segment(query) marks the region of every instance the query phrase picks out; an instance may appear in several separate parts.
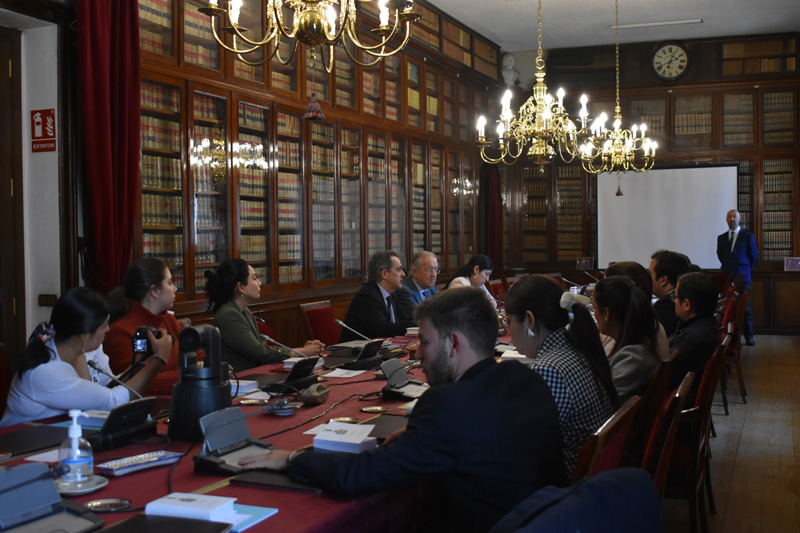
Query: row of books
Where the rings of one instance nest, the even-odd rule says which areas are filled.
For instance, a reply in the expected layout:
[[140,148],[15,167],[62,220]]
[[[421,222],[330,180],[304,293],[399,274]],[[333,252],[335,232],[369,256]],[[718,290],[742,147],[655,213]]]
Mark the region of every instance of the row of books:
[[765,211],[763,214],[763,229],[766,230],[790,229],[792,227],[794,214],[792,211],[783,211],[779,212]]
[[299,137],[300,135],[300,117],[281,112],[277,112],[277,128],[279,135]]
[[278,172],[277,182],[278,188],[278,199],[299,200],[302,196],[302,188],[299,175],[297,174],[286,172]]
[[269,209],[265,203],[261,202],[244,200],[240,200],[239,213],[240,222],[242,228],[267,228],[267,220],[269,213]]
[[302,260],[303,250],[303,240],[301,235],[293,234],[280,234],[278,240],[278,256],[280,261],[293,261]]
[[380,116],[380,100],[374,100],[364,97],[362,100],[362,112],[369,114],[376,116]]
[[546,249],[548,245],[548,236],[545,232],[540,234],[527,234],[523,235],[523,249],[528,250],[537,250]]
[[284,284],[300,282],[304,280],[303,265],[282,265],[278,267],[278,278],[280,284]]
[[752,113],[754,108],[753,104],[754,100],[753,96],[751,94],[729,95],[725,94],[723,100],[723,114],[726,115],[730,113]]
[[141,171],[142,175],[142,185],[145,187],[172,189],[180,191],[182,187],[181,160],[173,157],[160,156],[143,154]]
[[139,40],[141,50],[161,55],[171,55],[172,48],[171,33],[163,33],[150,30],[144,27],[141,27]]
[[183,204],[182,197],[178,195],[164,195],[148,194],[146,193],[142,195],[142,224],[145,226],[181,226],[183,222]]
[[346,175],[347,176],[357,175],[360,171],[360,157],[357,152],[349,151],[342,151],[340,155],[341,159],[341,172],[344,180]]
[[319,232],[314,232],[312,239],[313,247],[312,251],[313,259],[316,264],[322,260],[332,265],[334,264],[334,260],[336,253],[336,245],[335,240],[330,234]]
[[356,179],[351,180],[343,180],[341,188],[341,205],[352,205],[358,208],[360,206],[361,198],[361,185],[360,180]]
[[688,114],[706,114],[710,115],[712,111],[712,101],[711,97],[703,96],[705,97],[683,98],[676,98],[675,103],[675,115]]
[[182,233],[156,233],[144,232],[142,236],[142,252],[144,257],[159,257],[168,265],[182,264],[184,250]]
[[[411,39],[420,43],[438,52],[440,48],[440,40],[438,30],[438,28],[425,28],[426,25],[424,16],[417,24],[411,26],[410,30],[411,34]],[[417,8],[419,8],[420,4],[417,4]]]
[[793,160],[788,158],[783,159],[765,159],[763,163],[764,173],[793,173]]
[[222,257],[226,256],[225,243],[225,239],[224,232],[210,231],[197,232],[195,246],[196,254],[196,258],[203,258],[197,262],[210,263],[216,262],[218,255]]
[[528,196],[545,197],[548,193],[548,180],[540,180],[524,180],[523,185],[524,193]]
[[540,216],[526,215],[523,221],[523,231],[547,231],[547,216]]
[[180,106],[180,92],[178,89],[144,81],[141,85],[141,94],[140,98],[141,106],[145,108],[162,110],[173,113],[179,112]]
[[386,227],[386,223],[385,208],[375,207],[369,207],[368,209],[369,231],[385,231]]
[[342,91],[336,91],[335,103],[338,105],[350,108],[355,108],[355,96],[351,93],[346,93]]
[[184,35],[191,36],[207,41],[214,41],[214,37],[211,28],[211,23],[212,19],[208,16],[201,13],[195,9],[189,3],[184,10]]
[[545,251],[523,251],[522,255],[523,261],[528,262],[548,262],[548,253]]
[[762,94],[762,111],[765,113],[783,111],[791,112],[794,108],[794,93],[790,92],[772,92]]
[[754,123],[753,115],[751,114],[725,114],[723,117],[723,130],[727,132],[752,132]]
[[764,188],[766,192],[781,191],[788,191],[793,189],[793,176],[791,172],[785,172],[781,173],[769,173],[764,175]]
[[[368,134],[367,139],[367,148],[369,152],[373,152],[382,154],[386,154],[386,141],[385,137]],[[392,147],[394,148],[395,143],[392,143]]]
[[768,211],[781,210],[789,210],[793,209],[793,192],[788,192],[768,193],[764,193],[764,216]]
[[333,144],[335,140],[335,130],[333,125],[325,123],[312,122],[311,129],[311,137],[313,142],[319,142]]
[[171,0],[138,0],[138,11],[140,21],[145,21],[171,29],[172,25],[172,13],[171,8],[172,4]]
[[343,150],[344,149],[351,149],[356,151],[360,148],[360,144],[361,136],[360,131],[347,128],[342,128],[340,132],[340,137]]
[[226,225],[226,206],[220,197],[201,196],[195,196],[195,220],[198,228],[205,227],[222,227]]
[[791,131],[793,128],[793,122],[794,118],[792,113],[787,111],[782,111],[778,112],[765,112],[762,121],[764,130],[767,131],[786,130]]
[[399,105],[396,107],[391,105],[387,103],[386,110],[386,118],[390,120],[397,121],[401,120],[400,114],[400,110]]
[[[285,74],[277,71],[273,68],[271,76],[272,76],[272,87],[276,89],[292,92],[296,90],[295,80],[296,80],[295,76],[289,74]],[[275,59],[273,59],[273,67],[274,63]]]
[[[324,172],[335,172],[335,161],[334,150],[328,147],[312,144],[311,149],[311,165],[313,170]],[[298,144],[297,153],[299,159],[299,146]]]
[[443,53],[449,57],[458,61],[467,66],[472,66],[472,55],[470,51],[464,49],[459,45],[450,41],[446,40],[443,43]]
[[558,251],[558,261],[573,261],[577,259],[582,256],[582,250],[578,248],[572,250],[568,250],[561,247]]
[[141,141],[143,149],[148,149],[165,150],[175,152],[179,152],[181,148],[180,123],[174,121],[143,115],[141,118]]
[[773,261],[783,261],[785,257],[791,256],[793,250],[789,247],[780,249],[768,249],[765,247],[763,254],[764,261],[772,262]]
[[299,143],[295,141],[281,140],[277,140],[278,154],[278,159],[279,165],[284,166],[299,168],[301,163],[301,148]]
[[711,114],[676,114],[675,119],[675,135],[697,134],[711,133]]
[[582,232],[583,227],[582,222],[582,218],[577,213],[572,215],[562,216],[560,215],[557,220],[557,225],[559,233],[562,232]]
[[791,250],[793,245],[793,232],[790,230],[782,230],[780,231],[773,231],[765,232],[763,236],[764,246],[765,249],[769,248],[771,249],[782,248]]
[[196,163],[193,167],[194,181],[194,188],[195,192],[203,193],[210,192],[221,192],[225,190],[225,167],[220,165],[218,166],[213,166],[209,163],[201,164]]
[[738,146],[749,146],[753,144],[754,140],[754,136],[752,132],[750,133],[725,133],[723,136],[723,146],[729,147]]
[[267,121],[268,113],[267,109],[242,103],[239,103],[238,110],[239,127],[246,127],[259,130],[266,131],[268,123]]
[[302,207],[295,204],[291,204],[283,202],[279,202],[277,209],[278,219],[278,225],[279,229],[297,230],[302,228]]
[[341,234],[341,252],[343,257],[360,257],[361,245],[360,232],[354,231],[346,231]]
[[262,137],[244,133],[239,133],[239,143],[238,152],[239,158],[249,160],[256,159],[264,162],[264,142]]
[[[315,204],[312,209],[312,232],[315,233],[335,230],[335,210],[333,204],[324,205],[322,204]],[[329,235],[325,237],[333,241],[333,237]]]
[[263,81],[263,66],[258,66],[250,65],[241,61],[237,60],[233,62],[234,76],[242,79],[259,82]]
[[225,117],[224,111],[220,111],[220,105],[224,106],[224,100],[220,98],[214,97],[196,92],[195,91],[193,103],[193,111],[195,119],[202,119],[223,120]]
[[784,132],[765,132],[763,138],[764,136],[764,144],[771,145],[793,144],[794,140],[793,131],[786,131]]
[[527,197],[525,204],[525,211],[528,213],[547,213],[547,207],[548,201],[544,198]]
[[384,205],[386,198],[386,191],[385,182],[371,180],[368,184],[367,197],[367,201],[371,204]]
[[262,262],[267,260],[268,255],[267,240],[265,235],[243,234],[241,237],[241,245],[240,254],[241,258],[250,263],[255,262]]
[[316,202],[320,201],[333,203],[335,199],[335,186],[334,179],[329,176],[322,176],[316,175],[312,177],[312,200]]
[[219,69],[219,54],[218,49],[215,45],[213,48],[202,45],[196,45],[186,42],[188,43],[184,43],[184,58],[186,62],[211,69]]
[[776,39],[778,40],[754,41],[722,44],[722,55],[723,59],[734,58],[741,58],[787,54],[794,54],[795,50],[795,39]]

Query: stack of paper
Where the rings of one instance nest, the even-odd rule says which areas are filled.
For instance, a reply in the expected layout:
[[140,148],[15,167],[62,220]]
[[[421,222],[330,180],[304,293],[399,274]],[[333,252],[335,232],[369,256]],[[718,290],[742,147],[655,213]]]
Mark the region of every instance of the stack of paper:
[[[242,395],[258,390],[259,388],[258,382],[254,380],[241,380],[241,379],[237,381],[233,380],[231,382],[231,395]],[[238,384],[238,391],[237,388],[237,382]]]
[[313,439],[315,451],[329,451],[334,452],[357,453],[373,448],[377,447],[377,438],[368,436],[375,426],[370,424],[351,424],[340,422],[329,422]]
[[152,515],[199,519],[232,524],[232,531],[236,533],[242,531],[259,522],[277,513],[279,509],[273,508],[234,504],[236,498],[232,498],[199,494],[179,493],[173,493],[146,504],[145,514]]

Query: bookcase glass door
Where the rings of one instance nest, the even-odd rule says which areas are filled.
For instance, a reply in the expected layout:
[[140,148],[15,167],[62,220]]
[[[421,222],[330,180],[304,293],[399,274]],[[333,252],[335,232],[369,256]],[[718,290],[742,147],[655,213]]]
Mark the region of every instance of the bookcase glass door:
[[623,116],[630,117],[631,123],[640,124],[644,123],[647,127],[646,131],[649,138],[657,143],[662,153],[666,147],[665,140],[666,106],[666,100],[662,98],[658,99],[634,99],[630,100],[629,105],[630,112]]
[[456,138],[456,82],[450,79],[444,77],[443,82],[442,107],[442,114],[443,132],[446,137],[451,138]]
[[399,54],[382,59],[384,71],[385,94],[386,118],[393,121],[402,122],[403,117],[402,78],[402,59]]
[[549,226],[548,222],[549,204],[549,180],[546,175],[542,173],[538,167],[524,166],[522,170],[522,183],[524,203],[522,231],[523,240],[522,255],[522,262],[545,262],[549,261],[548,248],[548,234]]
[[[374,58],[362,52],[360,60],[372,66],[361,66],[361,79],[362,109],[365,114],[381,117],[382,115],[383,92],[381,85],[382,61],[372,65]],[[363,35],[361,42],[372,45],[373,39]]]
[[794,238],[793,231],[793,224],[794,214],[793,181],[794,159],[788,158],[764,158],[763,163],[763,189],[764,193],[763,214],[763,258],[765,262],[783,261],[785,257],[792,255]]
[[319,51],[312,56],[312,52],[313,48],[309,46],[304,46],[305,51],[304,55],[305,59],[305,92],[306,98],[310,98],[314,96],[319,100],[330,101],[330,76],[326,71],[323,62],[323,58],[319,56]]
[[408,202],[407,173],[406,169],[407,161],[407,142],[402,139],[392,138],[390,148],[390,185],[391,189],[390,202],[390,214],[391,226],[390,237],[391,249],[396,252],[404,265],[409,264],[410,258],[408,252]]
[[[475,166],[473,156],[465,155],[462,159],[462,208],[463,212],[462,219],[463,253],[462,264],[466,264],[471,259],[475,252],[475,233],[476,201],[478,181],[477,170]],[[456,267],[461,265],[450,265]]]
[[780,92],[763,92],[762,97],[762,120],[763,146],[780,146],[791,145],[795,142],[794,131],[795,112],[794,91],[782,91]]
[[[240,11],[239,23],[241,27],[248,28],[252,30],[249,34],[250,39],[256,38],[256,33],[261,31],[257,29],[264,27],[263,19],[263,3],[259,2],[248,1],[242,3]],[[233,76],[238,79],[242,79],[260,83],[264,82],[265,77],[264,73],[265,67],[263,63],[258,65],[251,65],[239,60],[239,58],[231,55],[230,59],[232,63]],[[255,50],[247,54],[243,54],[243,58],[251,63],[258,63],[264,60],[264,49],[258,46]],[[242,43],[237,42],[241,48]]]
[[470,111],[471,94],[472,88],[464,83],[460,83],[458,87],[458,112],[457,116],[458,126],[458,139],[462,142],[470,142],[473,133],[472,120],[472,115]]
[[363,276],[362,249],[362,202],[361,187],[362,133],[360,128],[341,127],[341,145],[340,158],[341,180],[340,216],[341,254],[342,278],[359,278]]
[[335,135],[335,125],[325,122],[311,122],[311,164],[312,214],[311,227],[313,262],[313,279],[317,281],[336,279],[336,228],[335,205],[335,153],[334,149]]
[[753,216],[754,210],[754,171],[755,167],[753,159],[739,159],[728,158],[724,159],[724,164],[738,165],[737,175],[738,207],[741,217],[740,223],[742,227],[752,232],[755,230],[754,225],[755,220]]
[[301,127],[302,120],[299,115],[283,111],[276,111],[277,176],[278,265],[278,281],[281,286],[305,281],[304,262],[304,208],[305,202],[304,183],[302,174],[303,134]]
[[421,83],[422,73],[422,67],[407,58],[406,68],[407,104],[407,124],[412,127],[423,128],[422,119],[422,87]]
[[[271,88],[288,92],[298,92],[298,78],[297,59],[302,50],[300,50],[292,56],[291,60],[284,64],[292,50],[288,40],[282,40],[277,53],[270,61],[271,78]],[[292,20],[292,11],[285,3],[282,7],[284,20]]]
[[244,102],[238,102],[238,138],[234,146],[236,153],[236,170],[238,178],[240,236],[240,257],[251,265],[262,282],[262,286],[267,289],[272,283],[271,258],[270,247],[271,224],[270,209],[273,203],[269,177],[269,164],[268,153],[270,144],[269,133],[269,109],[263,106]]
[[580,165],[561,165],[556,168],[556,200],[558,261],[573,261],[582,255],[583,219],[583,171]]
[[425,144],[411,142],[411,188],[412,192],[411,196],[412,228],[412,253],[426,249],[428,220],[427,213],[426,177],[427,161],[427,149]]
[[220,70],[220,47],[214,38],[208,17],[197,10],[201,7],[205,7],[208,3],[195,0],[185,0],[184,7],[184,31],[183,58],[185,63],[216,70]]
[[194,253],[194,283],[195,293],[203,292],[205,288],[204,270],[218,266],[220,262],[228,257],[228,209],[227,130],[227,99],[216,95],[196,90],[192,93],[191,109],[192,123],[192,136],[190,150],[191,171],[194,202],[191,224],[193,229]]
[[754,143],[754,97],[752,93],[746,93],[744,94],[727,94],[723,95],[723,147],[751,147]]
[[164,261],[171,270],[173,281],[180,293],[185,293],[184,246],[184,189],[182,175],[181,149],[182,145],[181,124],[182,95],[180,87],[143,80],[141,86],[141,143],[142,157],[141,184],[142,196],[141,201],[142,231],[141,252],[143,257],[155,257]]
[[[445,215],[443,178],[445,161],[444,158],[444,150],[438,147],[431,148],[430,157],[430,251],[437,255],[437,257],[444,257],[444,223]],[[414,252],[420,251],[415,248]]]
[[387,180],[386,165],[387,143],[386,136],[369,132],[367,136],[367,217],[368,254],[370,258],[375,252],[387,249],[387,205],[386,200]]
[[462,194],[464,188],[461,176],[461,163],[460,154],[453,152],[448,152],[447,175],[447,212],[448,230],[447,253],[446,264],[447,268],[453,268],[460,264],[460,254],[461,248],[460,244],[462,227],[461,220],[462,211],[461,207],[463,195]]
[[425,96],[426,130],[431,133],[440,133],[441,129],[439,114],[440,93],[439,86],[439,74],[430,70],[425,70]]
[[335,63],[334,72],[335,76],[334,85],[335,98],[334,99],[336,106],[345,107],[351,109],[356,109],[356,66],[352,59],[348,56],[343,47],[347,46],[352,54],[354,47],[353,43],[348,42],[335,47]]
[[138,0],[140,35],[140,46],[141,50],[169,57],[173,57],[173,0]]
[[674,128],[674,146],[678,148],[712,147],[712,96],[695,96],[693,97],[675,97]]

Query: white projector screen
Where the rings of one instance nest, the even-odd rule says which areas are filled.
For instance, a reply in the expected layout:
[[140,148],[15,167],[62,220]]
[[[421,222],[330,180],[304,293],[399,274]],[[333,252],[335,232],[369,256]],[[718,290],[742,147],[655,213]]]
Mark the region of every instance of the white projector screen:
[[617,196],[617,173],[601,173],[597,178],[598,238],[598,268],[604,269],[611,262],[634,260],[647,267],[652,253],[660,249],[668,249],[686,254],[692,262],[705,269],[721,267],[716,256],[716,237],[727,230],[726,212],[737,207],[737,166],[715,166],[699,168],[677,168],[653,170],[642,173],[622,173],[619,178],[623,196]]

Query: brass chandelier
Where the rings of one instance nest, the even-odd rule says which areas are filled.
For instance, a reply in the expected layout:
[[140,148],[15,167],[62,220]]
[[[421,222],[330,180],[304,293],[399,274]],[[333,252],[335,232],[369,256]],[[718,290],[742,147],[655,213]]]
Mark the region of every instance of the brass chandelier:
[[[376,0],[380,13],[379,26],[371,31],[379,38],[377,44],[371,45],[360,42],[356,32],[356,3],[370,0],[247,0],[251,2],[263,2],[265,20],[263,36],[250,38],[246,36],[248,29],[238,24],[243,0],[209,0],[208,6],[199,8],[200,12],[209,16],[213,35],[221,47],[237,55],[244,63],[255,66],[260,65],[276,57],[281,64],[288,65],[296,52],[299,42],[310,47],[312,62],[319,55],[327,72],[332,72],[334,46],[341,44],[352,61],[364,66],[373,66],[383,58],[391,56],[403,49],[410,38],[410,26],[422,16],[413,12],[413,0]],[[263,48],[265,52],[262,58],[252,62],[242,56]],[[369,56],[370,60],[363,62],[357,59],[349,43]],[[232,35],[232,45],[226,44],[218,31],[218,25],[223,32]],[[288,56],[283,57],[279,49],[282,43],[289,43],[290,49]],[[292,9],[290,25],[285,27],[284,9]],[[390,41],[396,37],[401,40],[396,48],[387,50]]]
[[[502,163],[509,165],[514,164],[523,153],[542,169],[553,160],[556,153],[567,163],[572,162],[576,156],[580,156],[579,141],[585,134],[588,117],[587,106],[588,98],[585,94],[581,96],[580,127],[570,118],[563,105],[565,92],[560,88],[555,99],[547,92],[542,45],[541,0],[538,0],[538,54],[536,60],[536,82],[533,88],[533,94],[519,109],[518,117],[514,116],[510,109],[511,92],[507,90],[501,102],[502,108],[497,128],[498,138],[498,146],[494,149],[491,142],[486,140],[485,132],[486,120],[482,115],[478,120],[478,143],[483,161],[491,164]],[[492,157],[487,150],[497,153],[497,157]]]
[[[607,130],[605,124],[607,117],[605,113],[600,114],[590,129],[590,135],[584,141],[580,148],[580,155],[583,169],[587,172],[594,174],[617,171],[617,173],[632,170],[636,172],[644,172],[651,169],[655,162],[655,152],[658,144],[646,136],[646,126],[643,122],[640,126],[633,125],[631,130],[622,129],[619,74],[620,70],[619,49],[618,0],[615,0],[616,62],[616,98],[615,115],[612,130]],[[622,195],[620,187],[616,194]]]

